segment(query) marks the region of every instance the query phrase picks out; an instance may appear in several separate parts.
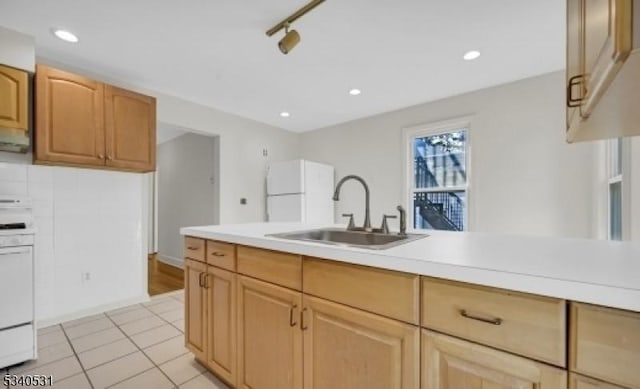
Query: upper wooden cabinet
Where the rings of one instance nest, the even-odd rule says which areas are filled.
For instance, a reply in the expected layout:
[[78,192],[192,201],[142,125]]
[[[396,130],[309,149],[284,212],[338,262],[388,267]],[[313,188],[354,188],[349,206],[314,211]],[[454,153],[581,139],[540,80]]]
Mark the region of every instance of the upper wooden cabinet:
[[27,72],[0,65],[0,127],[5,128],[28,131],[28,76]]
[[36,117],[35,140],[36,145],[34,158],[36,163],[69,165],[83,167],[101,167],[120,170],[145,172],[155,170],[155,152],[156,148],[155,135],[155,99],[111,86],[83,77],[44,66],[38,64],[36,75],[36,92],[35,107]]
[[634,38],[633,24],[640,24],[640,11],[636,9],[634,14],[634,0],[567,0],[567,68],[566,73],[567,137],[568,141],[593,140],[640,134],[640,126],[635,108],[628,104],[628,100],[637,100],[639,96],[637,88],[632,85],[640,83],[640,55],[631,55],[640,45],[640,38],[638,32]]
[[156,144],[156,106],[154,98],[111,86],[106,85],[104,93],[105,99],[106,155],[106,165],[115,168],[140,171],[150,171],[155,170]]

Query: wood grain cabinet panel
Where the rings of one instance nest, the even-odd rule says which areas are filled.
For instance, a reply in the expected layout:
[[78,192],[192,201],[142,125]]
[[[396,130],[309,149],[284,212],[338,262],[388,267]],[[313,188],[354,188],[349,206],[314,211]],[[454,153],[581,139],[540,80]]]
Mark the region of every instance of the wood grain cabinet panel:
[[302,259],[300,255],[245,246],[237,246],[237,269],[238,273],[243,274],[296,290],[302,290]]
[[419,279],[417,275],[343,263],[329,260],[305,257],[303,264],[303,291],[309,294],[410,323],[419,325]]
[[634,389],[640,389],[640,314],[626,311],[577,303],[571,303],[570,330],[570,369],[588,376],[600,379],[604,381]]
[[209,265],[216,266],[231,271],[236,271],[236,246],[233,244],[223,242],[208,240],[206,243],[206,260]]
[[399,321],[393,320],[324,300],[305,296],[303,300],[304,310],[301,323],[304,335],[304,389],[333,389],[337,388],[360,389],[417,389],[419,385],[419,328]]
[[206,245],[204,239],[192,237],[185,237],[184,244],[184,257],[188,258],[202,262],[205,262],[205,249]]
[[28,112],[29,98],[29,80],[27,72],[0,65],[0,128],[23,130],[27,133],[29,122]]
[[207,313],[206,323],[207,333],[205,350],[206,354],[206,363],[211,370],[228,383],[234,386],[236,385],[237,364],[236,321],[236,275],[230,272],[209,265],[204,282],[207,296]]
[[569,389],[625,389],[625,388],[590,378],[574,373],[569,373]]
[[427,277],[423,277],[422,286],[422,326],[442,332],[543,361],[562,367],[566,366],[566,301],[559,299],[549,298],[485,287],[477,286]]
[[106,165],[110,167],[139,171],[154,171],[156,163],[156,102],[154,98],[112,86],[106,85],[104,90],[105,96],[106,154]]
[[567,385],[567,375],[565,371],[521,357],[431,331],[422,330],[422,389],[565,389]]
[[243,276],[238,276],[238,370],[237,387],[244,389],[302,389],[302,332],[299,327],[299,315],[302,303],[301,293],[282,287]]
[[186,258],[185,261],[185,343],[187,348],[194,353],[195,357],[204,363],[206,359],[207,327],[207,297],[206,290],[203,283],[203,276],[206,275],[207,269],[205,264]]
[[104,111],[103,107],[104,95],[103,84],[90,79],[44,66],[38,64],[36,75],[36,93],[35,108],[36,116],[35,139],[35,153],[34,158],[36,163],[53,164],[64,164],[94,166],[105,166]]

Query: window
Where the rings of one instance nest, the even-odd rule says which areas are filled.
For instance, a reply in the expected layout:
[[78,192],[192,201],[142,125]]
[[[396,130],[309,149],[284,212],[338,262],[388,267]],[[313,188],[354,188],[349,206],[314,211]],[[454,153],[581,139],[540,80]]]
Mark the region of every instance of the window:
[[611,240],[623,240],[627,235],[628,225],[628,196],[626,195],[627,185],[627,177],[629,177],[629,167],[627,163],[627,154],[626,142],[621,138],[608,141],[608,208],[608,238]]
[[462,231],[467,229],[468,199],[468,122],[449,122],[405,131],[405,140],[407,144],[407,160],[408,170],[407,179],[409,211],[412,218],[413,228]]

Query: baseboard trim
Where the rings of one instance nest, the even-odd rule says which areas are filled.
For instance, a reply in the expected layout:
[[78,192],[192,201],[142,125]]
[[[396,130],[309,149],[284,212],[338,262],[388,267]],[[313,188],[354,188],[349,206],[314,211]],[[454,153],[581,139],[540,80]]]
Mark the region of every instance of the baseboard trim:
[[169,265],[182,269],[184,269],[184,260],[181,258],[177,258],[170,256],[163,255],[158,253],[156,256],[156,260],[159,262],[162,262]]
[[132,298],[102,305],[81,310],[67,314],[50,318],[39,320],[37,322],[37,328],[43,328],[72,320],[74,320],[93,315],[117,309],[131,305],[150,301],[149,293]]

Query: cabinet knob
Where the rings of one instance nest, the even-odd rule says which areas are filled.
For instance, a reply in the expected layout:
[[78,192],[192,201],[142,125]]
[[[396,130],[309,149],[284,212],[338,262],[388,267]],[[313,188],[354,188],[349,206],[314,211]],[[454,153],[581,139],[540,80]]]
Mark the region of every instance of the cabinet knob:
[[112,156],[108,155],[107,154],[107,158],[106,156],[107,160],[111,160],[114,158]]
[[102,154],[98,154],[98,158],[100,159],[104,159],[106,157]]

